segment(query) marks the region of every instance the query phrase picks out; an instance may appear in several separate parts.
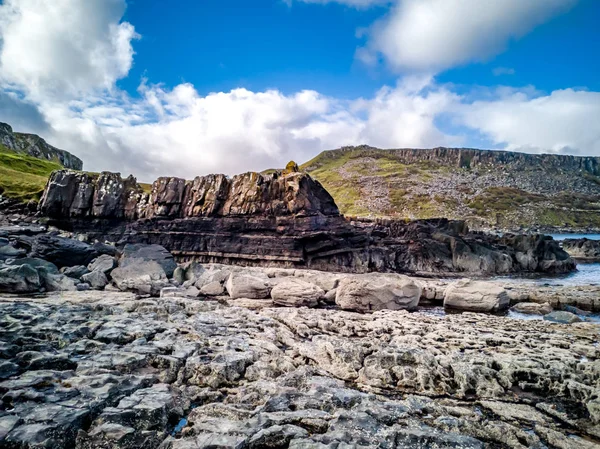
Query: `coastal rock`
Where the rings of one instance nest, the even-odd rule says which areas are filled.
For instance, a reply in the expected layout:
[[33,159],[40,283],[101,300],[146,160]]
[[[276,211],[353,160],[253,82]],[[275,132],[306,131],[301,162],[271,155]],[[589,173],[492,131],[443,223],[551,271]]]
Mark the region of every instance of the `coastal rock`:
[[65,267],[61,268],[61,273],[62,273],[67,276],[76,279],[81,279],[82,276],[90,272],[90,271],[86,266],[82,265],[75,265],[77,266],[69,267]]
[[81,277],[81,281],[89,284],[93,289],[100,290],[104,288],[109,282],[104,272],[100,269],[96,269],[86,274]]
[[522,302],[514,305],[511,309],[513,311],[525,314],[530,314],[545,315],[549,314],[553,311],[552,306],[548,303],[542,303]]
[[117,264],[115,258],[112,256],[107,254],[103,254],[92,261],[88,266],[88,270],[92,272],[96,271],[100,271],[105,275],[109,275],[110,273]]
[[583,261],[595,262],[600,260],[600,240],[593,240],[585,238],[581,239],[566,239],[561,242],[561,246],[570,256]]
[[150,261],[139,259],[131,259],[132,262],[114,269],[111,273],[112,282],[122,291],[134,291],[140,294],[144,294],[156,296],[160,294],[161,289],[169,285],[166,274],[162,267],[158,262],[151,260]]
[[63,274],[57,274],[47,273],[40,269],[38,269],[42,283],[43,287],[49,292],[53,292],[76,291],[76,281],[73,279]]
[[227,291],[231,299],[245,298],[250,299],[264,299],[269,298],[270,290],[270,286],[266,277],[259,277],[252,274],[241,272],[234,272],[230,274],[225,285]]
[[219,296],[225,294],[225,289],[222,283],[217,281],[214,281],[204,285],[200,289],[200,294],[208,296]]
[[8,266],[0,267],[0,292],[7,293],[30,293],[38,291],[41,287],[41,281],[37,270],[29,265],[14,265],[12,266]]
[[123,249],[121,258],[119,264],[120,267],[125,267],[132,264],[136,264],[140,261],[153,261],[159,264],[169,278],[173,276],[174,271],[177,267],[172,254],[163,247],[159,245],[153,244],[148,245],[142,244],[127,244]]
[[509,307],[510,300],[506,290],[502,287],[491,282],[477,281],[465,279],[454,282],[447,287],[444,294],[444,307],[446,308],[462,310],[474,312],[495,312],[504,310]]
[[565,311],[555,311],[543,316],[544,320],[564,324],[570,324],[577,323],[583,321],[580,317],[573,313]]
[[317,305],[319,300],[323,298],[325,293],[321,288],[314,284],[298,279],[287,279],[276,284],[271,291],[271,297],[276,305],[292,307],[300,307],[302,306],[313,307]]
[[53,263],[59,267],[82,265],[86,265],[102,254],[99,249],[84,242],[69,238],[45,234],[40,234],[33,241],[31,255],[34,257],[40,258]]
[[337,287],[335,303],[343,309],[368,312],[386,309],[393,310],[412,310],[417,308],[421,294],[421,287],[408,277],[397,275],[367,274],[352,276],[342,279]]

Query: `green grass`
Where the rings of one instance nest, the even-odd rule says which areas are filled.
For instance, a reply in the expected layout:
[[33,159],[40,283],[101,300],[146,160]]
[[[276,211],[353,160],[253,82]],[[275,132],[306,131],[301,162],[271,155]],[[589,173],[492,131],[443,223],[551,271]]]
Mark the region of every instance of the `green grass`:
[[63,168],[60,164],[53,162],[40,159],[14,152],[0,144],[0,193],[4,196],[26,202],[30,200],[39,200],[42,194],[49,176],[54,170],[58,170]]
[[525,204],[538,202],[545,200],[544,196],[531,193],[512,187],[490,187],[482,194],[474,198],[468,205],[480,215],[484,216],[491,213],[511,211]]

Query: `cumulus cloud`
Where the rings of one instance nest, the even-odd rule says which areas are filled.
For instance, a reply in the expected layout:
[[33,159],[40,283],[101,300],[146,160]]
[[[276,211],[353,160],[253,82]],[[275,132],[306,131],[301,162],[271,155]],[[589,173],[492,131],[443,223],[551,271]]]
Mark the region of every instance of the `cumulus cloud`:
[[[310,89],[286,94],[277,90],[253,91],[241,88],[201,95],[194,85],[186,83],[169,88],[143,79],[135,96],[118,89],[114,82],[128,73],[133,59],[132,39],[136,37],[133,26],[121,21],[124,5],[122,0],[55,0],[51,2],[31,0],[8,0],[0,6],[0,120],[14,124],[16,129],[39,133],[52,144],[70,151],[82,158],[88,171],[108,170],[134,174],[146,182],[164,175],[191,177],[214,172],[230,174],[283,166],[291,159],[302,162],[327,149],[363,143],[386,148],[403,147],[467,146],[475,139],[483,139],[498,148],[532,151],[550,151],[600,155],[600,134],[595,124],[600,116],[600,93],[568,89],[545,94],[530,88],[482,88],[470,93],[459,93],[449,85],[441,85],[430,75],[403,76],[395,86],[384,86],[371,96],[347,100],[329,97]],[[35,48],[29,30],[43,41],[42,50]],[[61,14],[65,14],[65,23],[54,23]]]
[[30,97],[38,100],[71,98],[98,89],[112,89],[115,81],[127,75],[132,65],[133,55],[132,40],[138,37],[132,25],[126,22],[119,22],[125,10],[125,0],[5,0],[0,6],[0,82],[24,90]]
[[520,38],[536,26],[565,11],[575,4],[577,0],[499,0],[491,1],[471,0],[396,0],[396,3],[387,16],[374,24],[369,32],[367,44],[357,51],[357,56],[365,62],[373,63],[383,58],[392,69],[399,71],[417,71],[434,73],[452,67],[475,61],[483,61],[503,51],[511,40]]

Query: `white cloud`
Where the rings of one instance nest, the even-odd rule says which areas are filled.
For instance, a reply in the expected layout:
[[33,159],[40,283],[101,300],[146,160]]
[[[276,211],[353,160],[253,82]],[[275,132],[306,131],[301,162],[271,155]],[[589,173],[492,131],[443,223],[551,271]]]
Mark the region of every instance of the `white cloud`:
[[[544,94],[532,88],[482,88],[467,94],[459,94],[450,86],[438,84],[431,76],[405,76],[394,87],[382,87],[372,97],[347,100],[332,98],[311,90],[285,94],[277,90],[253,92],[243,88],[201,96],[194,85],[182,84],[169,88],[142,80],[135,98],[115,87],[116,79],[127,75],[132,63],[134,28],[121,21],[124,5],[122,0],[54,0],[50,2],[31,0],[7,0],[0,8],[2,45],[0,49],[0,107],[0,121],[11,123],[19,130],[38,132],[52,144],[70,151],[82,158],[88,171],[110,170],[136,174],[141,180],[150,181],[161,175],[192,176],[214,172],[234,173],[282,166],[292,159],[303,163],[321,150],[362,143],[383,147],[423,147],[467,145],[480,135],[496,147],[534,151],[553,151],[600,155],[600,136],[596,124],[600,115],[600,93],[567,89]],[[35,46],[32,35],[42,40],[40,49]]]
[[132,25],[126,22],[119,22],[125,10],[125,0],[6,0],[0,6],[0,36],[2,48],[0,58],[0,81],[5,85],[11,85],[27,92],[29,96],[40,101],[50,98],[61,99],[73,97],[98,89],[112,89],[116,80],[127,75],[132,65],[133,53],[131,40],[138,37]]
[[417,71],[433,73],[456,66],[475,61],[483,61],[503,51],[510,40],[520,38],[535,27],[574,5],[577,0],[496,0],[492,1],[470,0],[396,0],[396,4],[385,18],[373,25],[368,35],[367,45],[357,51],[357,57],[368,63],[372,63],[382,57],[392,69],[399,71]]
[[600,92],[592,92],[580,90],[567,89],[555,91],[548,95],[529,96],[526,91],[499,90],[497,98],[460,105],[455,109],[459,115],[458,120],[465,125],[478,131],[489,138],[492,142],[506,149],[530,152],[552,152],[600,156],[600,130],[597,125],[600,118]]

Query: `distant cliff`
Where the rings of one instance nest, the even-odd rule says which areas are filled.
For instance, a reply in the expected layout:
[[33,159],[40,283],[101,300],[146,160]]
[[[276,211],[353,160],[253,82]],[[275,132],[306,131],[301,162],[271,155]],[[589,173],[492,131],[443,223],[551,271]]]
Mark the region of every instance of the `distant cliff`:
[[0,122],[0,144],[12,151],[41,159],[58,163],[66,168],[80,170],[83,168],[83,161],[67,151],[56,148],[49,144],[42,138],[34,134],[29,134],[13,132],[12,127],[5,123]]
[[364,146],[325,151],[300,167],[323,184],[335,199],[342,213],[359,216],[392,217],[418,219],[445,217],[452,219],[465,219],[473,226],[491,227],[509,229],[521,226],[562,226],[575,228],[600,227],[600,158],[547,154],[530,154],[513,152],[455,148],[413,149],[399,149],[385,150]]

